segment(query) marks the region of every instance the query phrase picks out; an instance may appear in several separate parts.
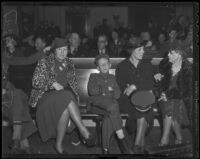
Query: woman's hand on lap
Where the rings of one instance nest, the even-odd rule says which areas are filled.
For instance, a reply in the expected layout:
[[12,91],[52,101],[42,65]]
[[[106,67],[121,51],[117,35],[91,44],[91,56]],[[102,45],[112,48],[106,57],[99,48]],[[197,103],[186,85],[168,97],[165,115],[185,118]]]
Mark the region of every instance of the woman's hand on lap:
[[127,84],[127,88],[125,89],[124,94],[126,94],[128,96],[135,90],[137,89],[135,85],[133,84],[131,85]]
[[53,86],[57,91],[62,90],[65,88],[60,84],[58,82],[54,82],[53,85]]

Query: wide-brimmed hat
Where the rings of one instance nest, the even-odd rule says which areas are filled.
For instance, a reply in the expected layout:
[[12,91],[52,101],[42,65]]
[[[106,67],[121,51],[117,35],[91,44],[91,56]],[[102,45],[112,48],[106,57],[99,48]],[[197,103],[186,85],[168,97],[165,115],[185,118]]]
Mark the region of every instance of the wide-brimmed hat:
[[56,38],[53,42],[52,47],[53,49],[57,49],[58,48],[67,46],[67,44],[65,40],[61,38]]

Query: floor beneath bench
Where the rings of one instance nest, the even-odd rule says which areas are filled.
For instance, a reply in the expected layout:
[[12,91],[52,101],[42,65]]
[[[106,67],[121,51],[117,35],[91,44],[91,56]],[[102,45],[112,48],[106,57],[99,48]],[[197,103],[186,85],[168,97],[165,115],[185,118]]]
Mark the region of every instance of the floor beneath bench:
[[[30,137],[30,143],[33,148],[33,153],[38,154],[56,154],[55,149],[54,151],[53,146],[55,142],[53,139],[45,143],[43,143],[40,139],[38,132],[37,132]],[[98,147],[88,148],[81,144],[79,146],[75,146],[71,144],[71,142],[73,139],[73,135],[66,135],[63,144],[64,142],[64,147],[69,154],[101,154],[101,149]],[[158,127],[154,127],[150,133],[146,138],[146,142],[147,146],[154,146],[158,144],[159,143],[160,135],[160,128]],[[8,142],[10,141],[11,137],[11,129],[8,127],[2,127],[2,140],[3,138],[2,145],[2,153],[5,154],[9,153],[8,146]],[[111,144],[111,148],[110,152],[113,154],[119,154],[120,152],[115,139],[113,139]],[[189,130],[187,129],[183,129],[183,137],[185,141],[191,141],[191,134]],[[94,132],[94,127],[91,127],[88,129],[92,132]],[[171,136],[170,140],[173,141],[173,136]]]

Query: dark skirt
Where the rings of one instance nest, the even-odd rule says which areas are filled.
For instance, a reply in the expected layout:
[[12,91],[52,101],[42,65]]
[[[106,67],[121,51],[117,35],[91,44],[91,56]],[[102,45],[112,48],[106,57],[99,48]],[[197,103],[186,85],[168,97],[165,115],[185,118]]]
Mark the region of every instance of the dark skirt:
[[175,120],[182,125],[186,126],[189,125],[189,120],[187,114],[185,105],[183,101],[184,100],[175,99],[171,99],[165,102],[161,102],[160,106],[161,106],[162,117],[165,118],[167,116],[172,116],[172,119]]
[[137,129],[137,119],[143,118],[144,117],[147,122],[149,127],[148,128],[150,131],[153,126],[153,122],[155,114],[152,108],[146,112],[140,112],[135,108],[133,104],[131,104],[131,102],[129,98],[125,96],[121,96],[118,101],[120,106],[120,112],[122,113],[126,113],[130,116],[129,117],[126,123],[126,128],[128,133],[131,134],[135,133],[135,132]]
[[28,98],[28,97],[22,90],[18,89],[13,89],[15,90],[8,91],[9,95],[8,100],[9,98],[10,102],[9,104],[5,104],[4,108],[3,106],[4,112],[5,114],[4,115],[8,117],[9,121],[10,122],[14,124],[14,122],[21,122],[22,126],[22,135],[21,139],[24,139],[28,137],[38,130],[37,129],[32,119],[29,111]]
[[61,116],[64,111],[68,106],[68,104],[72,101],[76,103],[76,99],[74,95],[71,91],[67,90],[62,90],[60,91],[50,91],[45,93],[39,101],[37,105],[36,119],[39,132],[41,137],[44,142],[51,138],[56,138],[56,136],[57,126]]

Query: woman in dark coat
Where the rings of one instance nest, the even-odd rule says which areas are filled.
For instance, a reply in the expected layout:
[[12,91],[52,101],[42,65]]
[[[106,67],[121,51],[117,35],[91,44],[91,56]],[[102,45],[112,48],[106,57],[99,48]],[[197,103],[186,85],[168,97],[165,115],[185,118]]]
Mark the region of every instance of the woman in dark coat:
[[[176,135],[175,144],[181,144],[183,139],[181,132],[181,125],[187,126],[192,123],[192,69],[191,65],[187,59],[185,58],[186,54],[182,49],[178,48],[172,48],[169,52],[168,54],[168,58],[163,60],[160,64],[160,72],[163,76],[163,78],[161,79],[159,91],[161,95],[159,100],[161,101],[160,105],[162,113],[163,119],[163,132],[160,145],[165,145],[169,144],[169,136],[171,127],[172,127]],[[188,119],[189,116],[190,122]]]
[[33,89],[31,93],[30,102],[33,107],[37,106],[36,119],[40,135],[43,141],[46,141],[51,138],[56,138],[56,142],[55,149],[59,154],[65,153],[62,143],[67,128],[72,128],[70,125],[74,126],[70,120],[77,126],[83,138],[86,143],[91,143],[92,141],[91,134],[83,124],[77,102],[78,104],[77,84],[74,65],[71,60],[67,57],[68,49],[66,44],[63,39],[57,39],[54,44],[55,52],[43,58],[39,61],[34,73],[33,78]]
[[150,61],[151,60],[143,60],[144,51],[144,47],[142,46],[130,46],[130,49],[129,49],[131,53],[130,57],[126,59],[119,64],[116,69],[116,79],[122,93],[119,99],[119,104],[121,113],[125,113],[129,114],[129,117],[126,123],[126,128],[128,133],[131,134],[135,133],[135,131],[137,131],[134,145],[134,152],[137,153],[143,153],[143,148],[145,144],[144,140],[146,131],[148,126],[152,128],[154,115],[153,109],[151,109],[146,112],[139,112],[134,106],[131,102],[131,97],[134,92],[143,90],[148,91],[153,91],[154,89],[154,70],[153,66]]

